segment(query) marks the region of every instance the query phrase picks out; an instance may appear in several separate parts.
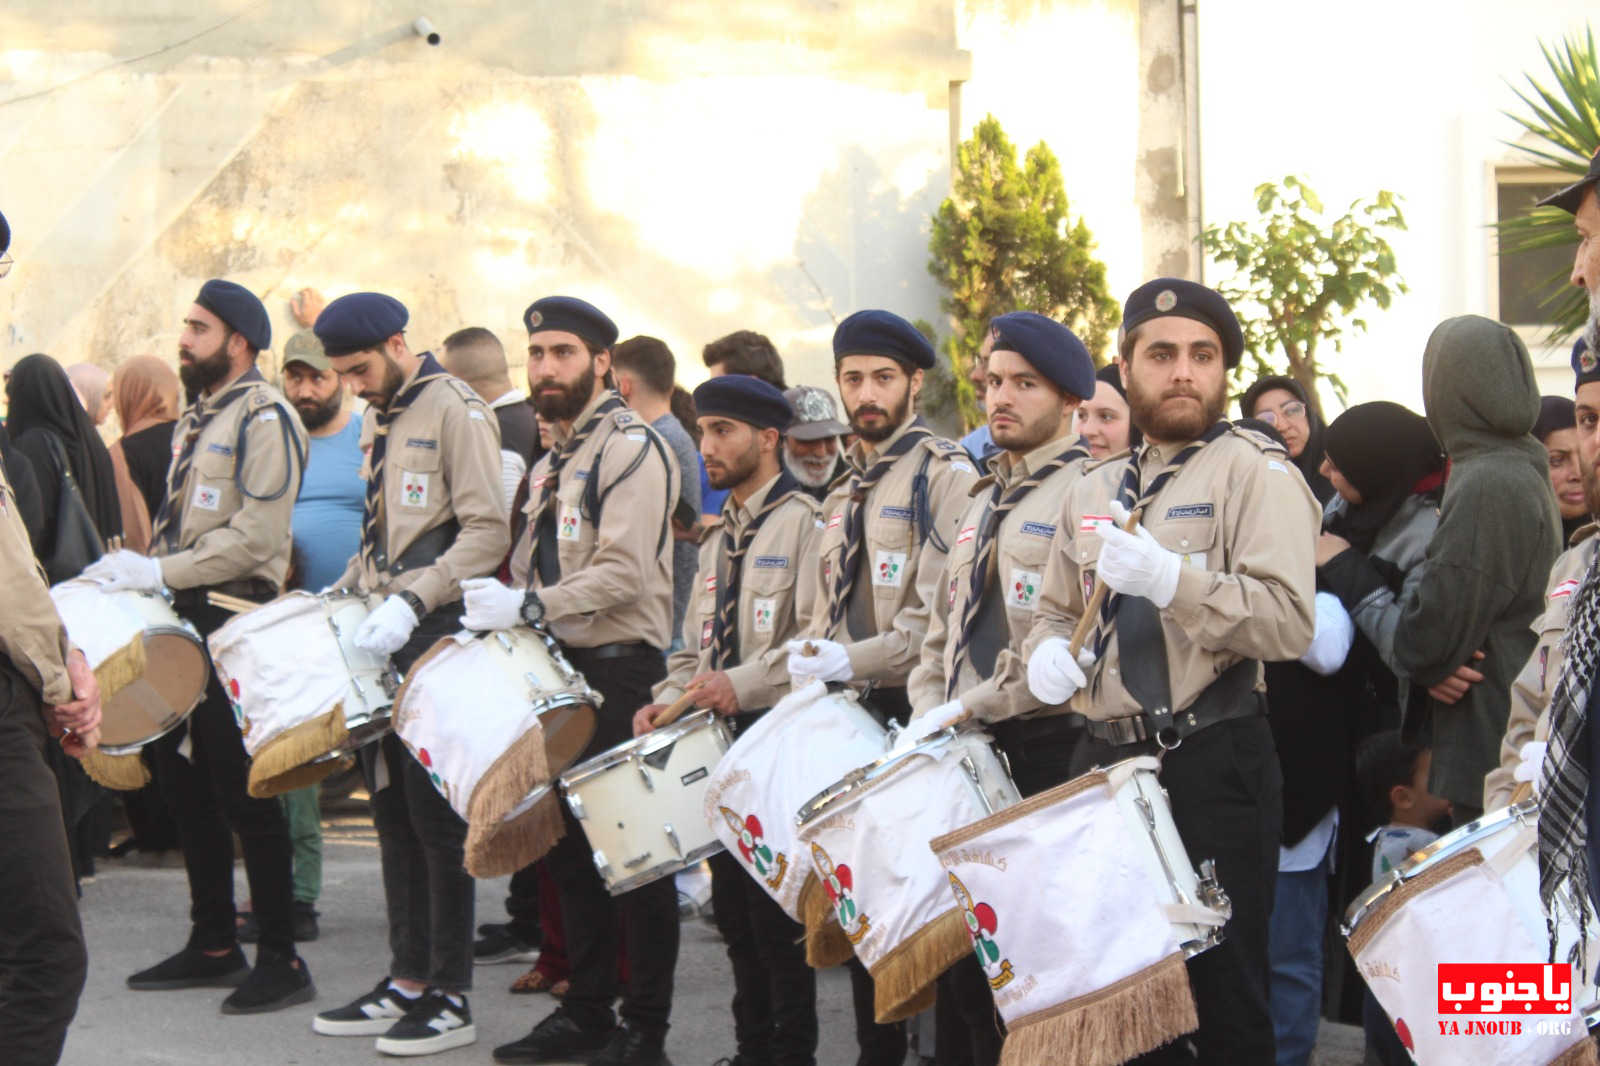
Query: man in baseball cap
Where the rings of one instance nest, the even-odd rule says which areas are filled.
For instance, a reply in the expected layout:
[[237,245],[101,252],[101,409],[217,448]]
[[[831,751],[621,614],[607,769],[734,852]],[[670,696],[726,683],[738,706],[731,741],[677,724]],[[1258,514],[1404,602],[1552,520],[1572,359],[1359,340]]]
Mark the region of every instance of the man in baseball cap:
[[1539,202],[1541,206],[1556,206],[1572,214],[1580,240],[1570,280],[1573,285],[1583,288],[1589,296],[1590,313],[1583,337],[1590,351],[1600,350],[1600,150],[1591,159],[1587,172],[1583,178]]
[[828,487],[845,469],[840,440],[850,429],[838,419],[833,397],[825,389],[813,386],[797,386],[783,393],[796,415],[785,436],[782,447],[783,465],[796,479],[807,493],[820,502],[827,494]]

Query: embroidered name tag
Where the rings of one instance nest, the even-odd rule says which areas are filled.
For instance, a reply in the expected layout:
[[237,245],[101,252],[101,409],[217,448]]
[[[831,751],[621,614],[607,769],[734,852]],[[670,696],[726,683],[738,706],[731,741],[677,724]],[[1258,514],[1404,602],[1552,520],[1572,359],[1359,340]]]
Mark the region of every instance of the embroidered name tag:
[[1171,507],[1166,511],[1165,519],[1209,518],[1214,516],[1214,506],[1209,503],[1198,503]]
[[767,569],[771,568],[786,569],[789,565],[789,558],[785,556],[778,556],[766,555],[764,556],[756,556],[753,562],[754,569]]
[[1080,533],[1094,533],[1098,531],[1099,524],[1113,521],[1111,515],[1083,514],[1080,521]]
[[413,438],[408,438],[406,442],[406,447],[437,451],[438,447],[438,443],[436,439]]
[[581,469],[574,471],[574,476],[580,480],[587,480],[589,476],[589,470],[585,469]]
[[257,418],[258,421],[263,423],[276,421],[278,418],[278,412],[274,409],[262,412]]
[[1019,530],[1023,533],[1048,538],[1053,538],[1057,527],[1053,524],[1029,521],[1022,524]]
[[908,521],[912,520],[914,512],[909,508],[894,506],[885,506],[880,509],[880,517]]
[[234,452],[233,448],[229,446],[217,443],[209,443],[206,448],[207,452],[229,457],[233,456]]
[[475,420],[481,422],[487,422],[486,414],[479,410],[474,409],[468,411],[468,416],[470,420]]

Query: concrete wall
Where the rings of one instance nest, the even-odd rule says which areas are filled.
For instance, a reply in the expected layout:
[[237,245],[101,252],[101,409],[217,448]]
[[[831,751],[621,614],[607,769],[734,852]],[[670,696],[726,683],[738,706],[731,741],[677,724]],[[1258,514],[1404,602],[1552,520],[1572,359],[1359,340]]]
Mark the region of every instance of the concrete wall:
[[[1445,317],[1465,313],[1494,314],[1495,261],[1488,226],[1495,214],[1492,175],[1495,164],[1522,158],[1504,144],[1520,131],[1502,112],[1520,106],[1509,86],[1544,68],[1538,42],[1554,43],[1595,15],[1593,5],[1579,0],[1526,0],[1522,3],[1359,0],[1333,8],[1258,0],[1201,0],[1199,6],[1205,214],[1212,223],[1251,216],[1255,185],[1293,173],[1306,176],[1332,213],[1385,187],[1403,195],[1409,231],[1392,238],[1402,275],[1412,290],[1387,312],[1368,310],[1369,333],[1350,338],[1336,363],[1350,386],[1352,402],[1385,397],[1421,408],[1421,351],[1432,328]],[[1565,353],[1534,344],[1546,391],[1571,393]],[[1218,270],[1209,264],[1207,278],[1215,282]]]

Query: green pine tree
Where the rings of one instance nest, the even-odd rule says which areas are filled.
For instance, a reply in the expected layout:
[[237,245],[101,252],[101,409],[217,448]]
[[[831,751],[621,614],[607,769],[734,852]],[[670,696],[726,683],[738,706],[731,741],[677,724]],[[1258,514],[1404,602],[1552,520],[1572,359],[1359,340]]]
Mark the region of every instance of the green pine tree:
[[1014,310],[1035,311],[1067,324],[1099,360],[1105,355],[1121,309],[1108,291],[1105,265],[1094,256],[1095,241],[1081,218],[1072,221],[1058,160],[1042,141],[1029,150],[1021,164],[999,121],[990,114],[975,129],[972,138],[960,146],[950,194],[932,218],[929,270],[947,291],[940,304],[955,330],[944,346],[953,368],[956,394],[965,425],[970,428],[983,420],[968,375],[990,318]]

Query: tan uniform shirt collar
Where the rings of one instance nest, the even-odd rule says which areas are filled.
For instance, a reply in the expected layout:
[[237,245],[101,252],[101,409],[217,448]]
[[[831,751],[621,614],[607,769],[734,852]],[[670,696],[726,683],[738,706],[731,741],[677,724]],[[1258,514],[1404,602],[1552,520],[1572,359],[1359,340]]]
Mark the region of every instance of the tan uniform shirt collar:
[[901,424],[891,436],[876,445],[874,453],[869,459],[866,454],[864,442],[859,439],[852,445],[848,454],[851,467],[864,472],[880,460],[895,444],[907,432],[918,423],[918,417],[913,413],[905,422]]
[[596,389],[590,401],[580,413],[573,419],[568,427],[564,431],[559,422],[552,423],[552,435],[557,444],[564,444],[578,428],[582,427],[602,404],[610,397],[617,394],[609,388],[602,387]]
[[733,499],[730,494],[725,516],[736,536],[764,507],[770,494],[781,476],[781,471],[754,492],[750,496],[742,505],[733,506]]
[[1069,447],[1076,437],[1069,434],[1051,440],[1024,455],[1021,460],[1013,461],[1010,452],[1002,450],[989,460],[989,470],[994,479],[1004,487],[1025,479],[1032,472],[1044,466]]

